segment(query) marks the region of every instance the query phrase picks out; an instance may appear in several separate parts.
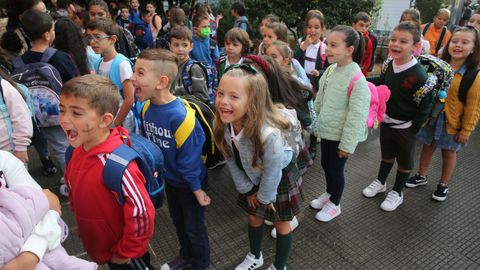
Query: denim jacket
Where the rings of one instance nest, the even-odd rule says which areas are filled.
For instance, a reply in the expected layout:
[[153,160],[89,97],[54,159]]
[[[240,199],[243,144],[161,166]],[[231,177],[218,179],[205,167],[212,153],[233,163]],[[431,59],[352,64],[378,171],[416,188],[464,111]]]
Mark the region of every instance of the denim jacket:
[[[262,171],[252,168],[253,147],[250,141],[243,136],[240,140],[239,147],[237,147],[243,167],[245,172],[240,169],[237,165],[233,155],[227,159],[227,165],[229,169],[238,193],[245,194],[252,190],[253,186],[258,186],[257,199],[261,204],[268,204],[276,201],[277,189],[282,177],[282,170],[285,164],[285,160],[292,157],[292,151],[285,149],[280,129],[273,128],[273,132],[269,132],[264,140],[264,152],[261,161],[264,169]],[[230,148],[233,154],[230,128],[226,125],[224,137],[226,143]],[[268,126],[265,123],[262,128],[262,134],[265,134],[265,130]]]

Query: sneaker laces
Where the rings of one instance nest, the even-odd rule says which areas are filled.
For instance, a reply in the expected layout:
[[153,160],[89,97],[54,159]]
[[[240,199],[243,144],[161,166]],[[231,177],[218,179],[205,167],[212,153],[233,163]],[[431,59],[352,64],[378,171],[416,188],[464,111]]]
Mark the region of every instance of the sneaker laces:
[[392,203],[398,201],[401,196],[399,196],[399,193],[395,191],[392,191],[388,193],[386,199],[384,200],[390,203]]
[[237,268],[244,269],[253,269],[254,266],[258,265],[261,257],[257,259],[254,257],[256,256],[251,253],[248,253],[244,260],[241,264],[237,266]]

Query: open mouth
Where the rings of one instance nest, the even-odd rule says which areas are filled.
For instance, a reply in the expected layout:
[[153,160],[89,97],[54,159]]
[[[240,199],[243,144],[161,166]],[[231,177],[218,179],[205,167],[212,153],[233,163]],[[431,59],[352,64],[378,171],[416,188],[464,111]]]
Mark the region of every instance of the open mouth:
[[222,119],[223,118],[228,117],[232,115],[233,113],[233,111],[228,109],[222,108],[219,109],[219,111]]
[[78,135],[78,132],[74,130],[65,130],[67,136],[67,140],[68,138],[69,142],[73,142],[77,139]]
[[401,50],[395,49],[390,49],[390,52],[393,53],[397,54],[401,53]]

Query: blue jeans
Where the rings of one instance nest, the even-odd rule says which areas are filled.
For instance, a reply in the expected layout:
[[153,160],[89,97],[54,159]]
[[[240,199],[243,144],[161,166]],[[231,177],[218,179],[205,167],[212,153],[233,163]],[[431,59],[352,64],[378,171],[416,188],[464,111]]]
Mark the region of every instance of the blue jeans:
[[207,269],[210,265],[210,249],[207,229],[205,225],[205,219],[204,214],[205,210],[204,206],[200,206],[195,196],[189,188],[180,188],[174,187],[166,182],[166,193],[170,215],[173,221],[181,248],[180,249],[180,256],[191,263],[191,268],[196,270],[199,269]]

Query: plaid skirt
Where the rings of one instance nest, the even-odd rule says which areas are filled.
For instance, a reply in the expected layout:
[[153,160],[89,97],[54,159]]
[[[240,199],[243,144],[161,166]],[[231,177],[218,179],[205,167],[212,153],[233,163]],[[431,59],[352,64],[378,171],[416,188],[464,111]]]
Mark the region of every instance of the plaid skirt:
[[288,166],[282,170],[282,177],[278,187],[276,201],[274,202],[275,212],[268,209],[263,205],[261,205],[255,209],[249,206],[247,200],[247,196],[243,194],[239,194],[238,201],[239,206],[249,214],[274,222],[279,221],[289,221],[300,212],[301,204],[303,200],[303,194],[302,177],[296,164],[296,160],[294,158]]

